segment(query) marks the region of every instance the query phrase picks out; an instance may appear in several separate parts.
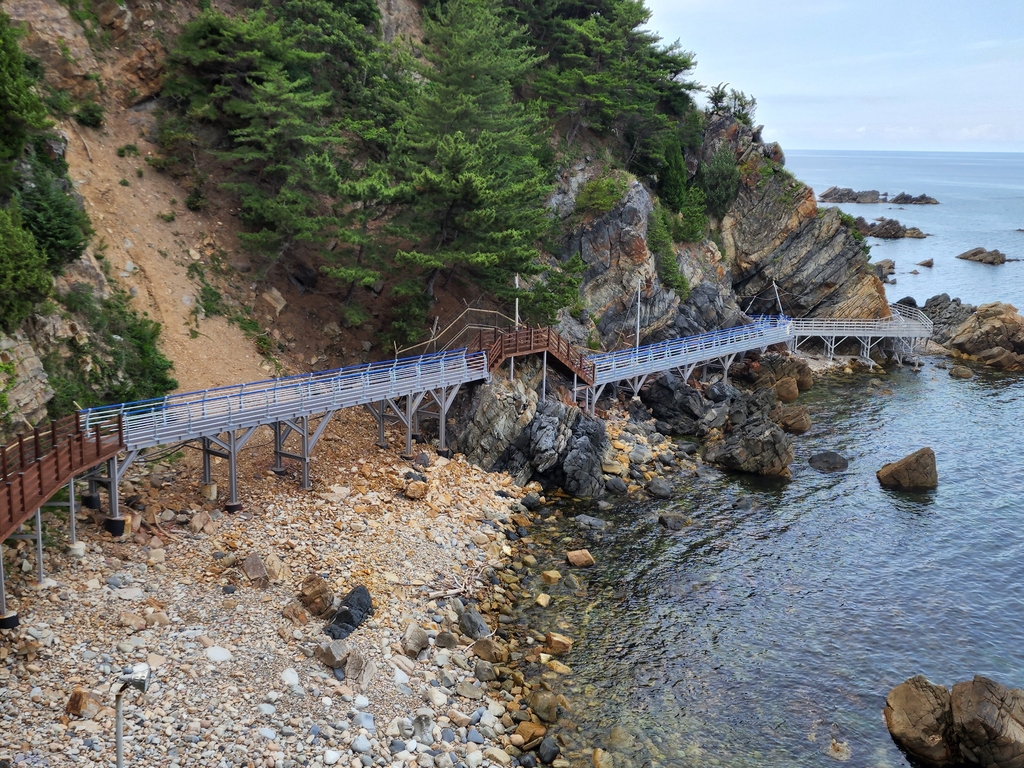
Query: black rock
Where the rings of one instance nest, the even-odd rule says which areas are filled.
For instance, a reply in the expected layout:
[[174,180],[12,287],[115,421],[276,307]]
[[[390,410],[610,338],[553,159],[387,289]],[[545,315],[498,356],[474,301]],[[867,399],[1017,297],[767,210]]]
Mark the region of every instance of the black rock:
[[236,587],[229,585],[225,585],[222,589],[224,594],[232,594],[236,591]]
[[466,635],[475,640],[489,636],[492,632],[483,617],[474,609],[466,609],[459,618],[459,629]]
[[415,464],[424,467],[429,467],[431,463],[430,457],[428,453],[424,452],[420,452],[417,456],[415,460]]
[[426,482],[426,477],[419,473],[412,471],[407,471],[404,476],[407,480],[413,481]]
[[687,455],[693,455],[698,449],[698,445],[691,442],[684,441],[677,444],[677,451]]
[[560,750],[556,741],[551,736],[545,736],[542,741],[537,750],[538,756],[542,763],[546,764],[550,764],[558,757]]
[[519,756],[519,766],[522,768],[536,768],[537,764],[537,760],[530,752]]
[[349,635],[369,616],[373,615],[372,599],[368,590],[364,585],[358,585],[341,600],[341,606],[330,623],[324,628],[324,632],[334,639],[343,639]]
[[345,672],[343,668],[334,668],[332,671],[335,677],[339,681],[345,681]]
[[685,526],[685,520],[682,515],[665,513],[666,514],[660,514],[658,520],[659,524],[671,531],[677,531],[682,530]]
[[628,488],[627,484],[619,476],[615,476],[608,479],[605,484],[606,488],[610,493],[619,494],[624,494],[627,492]]
[[672,495],[672,489],[668,482],[661,478],[654,478],[648,483],[646,491],[653,497],[661,499],[669,499]]
[[848,461],[841,455],[832,451],[827,451],[810,457],[808,461],[810,466],[822,472],[831,472],[844,470],[848,468]]
[[519,501],[528,511],[536,511],[540,506],[540,497],[535,493],[530,492]]

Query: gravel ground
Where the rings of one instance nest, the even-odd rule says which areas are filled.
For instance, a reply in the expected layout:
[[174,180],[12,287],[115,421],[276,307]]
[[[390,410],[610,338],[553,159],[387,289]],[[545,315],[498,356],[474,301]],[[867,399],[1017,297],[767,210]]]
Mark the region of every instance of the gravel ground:
[[[417,466],[375,446],[373,420],[354,411],[336,416],[313,456],[314,491],[300,492],[293,478],[270,473],[269,429],[240,459],[239,478],[244,512],[222,516],[217,503],[203,500],[197,454],[132,468],[123,492],[147,520],[128,541],[116,541],[93,525],[80,525],[87,552],[80,560],[62,554],[66,525],[52,517],[45,572],[58,584],[45,591],[34,591],[34,550],[27,541],[4,551],[10,601],[20,615],[21,627],[0,634],[0,764],[54,766],[114,763],[113,684],[121,668],[144,661],[154,667],[154,681],[146,694],[125,695],[126,763],[139,766],[448,765],[507,765],[511,719],[523,687],[490,691],[491,698],[464,698],[445,686],[465,683],[473,696],[487,687],[475,680],[470,639],[455,629],[456,647],[442,653],[433,646],[438,632],[457,625],[454,601],[431,597],[485,597],[491,588],[483,574],[512,555],[500,523],[526,489],[516,488],[505,475],[486,473],[458,458],[449,461],[430,454],[430,467]],[[294,598],[310,574],[320,574],[338,597],[361,583],[369,589],[376,612],[347,639],[363,677],[342,679],[312,654],[329,639],[322,631],[324,621],[303,611]],[[411,623],[426,631],[428,646],[411,658],[402,652],[402,639]],[[270,584],[261,588],[239,566],[254,552],[269,570]],[[407,721],[418,713],[431,718],[419,742],[406,739]],[[408,472],[421,472],[426,484],[424,498],[407,499]],[[401,434],[394,433],[391,445],[402,446]],[[64,711],[77,688],[79,701]]]

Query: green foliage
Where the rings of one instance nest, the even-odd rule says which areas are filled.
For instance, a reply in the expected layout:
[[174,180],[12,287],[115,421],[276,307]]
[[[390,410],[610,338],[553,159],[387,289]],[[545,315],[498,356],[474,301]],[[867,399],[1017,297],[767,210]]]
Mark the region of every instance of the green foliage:
[[134,144],[127,144],[117,148],[117,154],[119,157],[134,156],[138,156],[139,152],[138,147]]
[[[842,225],[845,226],[855,241],[861,245],[862,251],[866,254],[870,255],[871,246],[867,242],[865,235],[858,230],[855,217],[845,212],[838,208],[835,208]],[[827,209],[819,209],[818,216],[821,217]]]
[[627,188],[626,180],[622,175],[614,172],[604,174],[587,182],[578,193],[576,203],[576,210],[581,213],[589,213],[597,215],[602,215],[611,211],[620,201]]
[[753,127],[753,121],[757,104],[756,99],[752,96],[747,96],[744,92],[728,88],[728,83],[721,83],[716,86],[707,89],[708,99],[708,114],[723,113],[731,115],[739,122],[749,127]]
[[40,252],[51,271],[58,272],[67,264],[80,257],[93,233],[88,217],[69,194],[72,186],[66,175],[66,165],[61,161],[48,161],[40,147],[34,147],[27,153],[28,173],[20,182],[19,200],[22,212],[23,226],[33,234]]
[[10,18],[0,11],[0,111],[3,127],[0,131],[0,202],[7,195],[13,182],[13,164],[21,155],[30,132],[47,127],[46,110],[43,104],[31,89],[32,80],[26,69],[26,61],[18,47],[16,30],[11,26]]
[[[77,286],[62,299],[67,310],[81,317],[90,329],[90,342],[77,350],[77,356],[64,360],[56,351],[44,357],[43,364],[56,395],[47,406],[50,418],[58,418],[83,407],[158,397],[176,388],[178,382],[169,375],[172,364],[159,350],[157,344],[161,331],[161,325],[139,314],[130,306],[130,297],[124,292],[117,292],[110,299],[97,300],[87,286]],[[81,362],[89,358],[92,364],[88,371]]]
[[538,325],[552,325],[556,322],[559,310],[568,307],[577,310],[581,309],[579,290],[586,267],[580,254],[576,253],[567,262],[551,269],[522,296],[524,300],[524,315],[528,321]]
[[49,295],[53,280],[47,270],[45,257],[39,253],[32,233],[22,228],[18,208],[7,209],[0,208],[0,328],[11,333],[31,312],[33,305]]
[[103,124],[104,116],[104,111],[102,106],[98,103],[92,100],[88,100],[79,105],[74,114],[76,121],[81,125],[94,128],[98,128]]
[[710,163],[701,165],[697,180],[706,198],[707,212],[720,219],[725,215],[738,192],[741,175],[736,165],[733,151],[726,145],[716,152]]
[[460,267],[500,298],[512,295],[512,275],[538,273],[536,242],[548,228],[544,202],[551,185],[538,160],[540,124],[535,112],[513,98],[513,89],[537,61],[520,29],[501,19],[490,4],[480,0],[453,0],[425,19],[425,34],[434,47],[423,50],[430,67],[421,67],[422,86],[415,95],[406,128],[405,161],[399,180],[408,196],[398,219],[404,237],[414,243],[414,247],[397,251],[397,263],[423,275],[430,297],[436,277],[445,269],[449,281]]
[[130,182],[127,179],[123,178],[119,181],[120,186],[126,186],[124,187],[130,186]]
[[511,5],[517,19],[528,26],[539,53],[548,57],[536,78],[535,89],[556,119],[562,124],[567,143],[572,145],[583,128],[618,138],[617,149],[626,167],[640,174],[650,174],[662,165],[665,139],[674,130],[676,122],[692,105],[690,94],[698,86],[687,78],[694,65],[693,55],[676,45],[662,46],[658,37],[645,29],[651,15],[641,0],[597,0],[583,4],[569,0],[515,0]]
[[673,137],[667,144],[665,155],[665,166],[659,178],[659,193],[661,201],[668,209],[677,213],[682,210],[686,197],[687,171],[679,138]]
[[690,287],[686,278],[679,269],[671,234],[672,227],[671,214],[659,204],[648,218],[647,244],[651,252],[655,254],[659,279],[664,286],[673,290],[682,301],[689,297]]
[[394,301],[386,328],[382,336],[382,341],[385,348],[410,344],[418,340],[424,334],[424,327],[431,302],[429,297],[424,293],[422,283],[414,278],[400,283],[392,289],[391,294]]
[[693,185],[686,190],[683,204],[680,211],[680,216],[676,219],[673,229],[673,236],[676,241],[696,243],[702,241],[706,235],[708,226],[707,205],[704,192],[699,186]]

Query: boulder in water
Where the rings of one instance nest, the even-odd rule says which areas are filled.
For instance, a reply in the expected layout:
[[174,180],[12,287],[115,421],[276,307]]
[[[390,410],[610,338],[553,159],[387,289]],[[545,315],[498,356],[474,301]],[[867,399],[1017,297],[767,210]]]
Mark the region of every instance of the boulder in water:
[[1004,264],[1007,260],[1006,255],[996,249],[989,251],[982,247],[976,247],[960,254],[955,258],[991,265],[999,265]]
[[848,468],[848,460],[838,453],[833,451],[827,451],[811,456],[808,461],[812,468],[822,472],[827,472],[842,471]]
[[972,680],[954,684],[950,699],[954,731],[959,743],[959,751],[970,764],[994,768],[1024,768],[1024,690],[1009,689],[997,682],[982,676],[975,676]]
[[742,427],[734,429],[722,440],[711,444],[705,455],[707,461],[733,470],[768,476],[790,477],[788,466],[793,460],[793,440],[764,415],[758,414],[745,422]]
[[647,492],[653,497],[661,499],[669,499],[672,495],[672,491],[671,487],[667,481],[661,478],[654,478],[647,484]]
[[875,474],[882,486],[901,490],[932,489],[937,487],[937,472],[934,452],[930,447],[925,447],[897,461],[885,465]]
[[949,374],[950,377],[960,379],[969,379],[973,377],[973,372],[965,366],[955,365],[950,369]]
[[883,713],[886,724],[894,741],[914,760],[928,766],[946,766],[954,764],[958,752],[953,731],[953,718],[950,693],[945,687],[931,684],[925,677],[919,675],[909,679],[892,689],[887,697]]
[[799,394],[799,389],[796,379],[790,376],[786,376],[778,380],[775,386],[775,392],[778,400],[784,403],[790,403],[796,400]]

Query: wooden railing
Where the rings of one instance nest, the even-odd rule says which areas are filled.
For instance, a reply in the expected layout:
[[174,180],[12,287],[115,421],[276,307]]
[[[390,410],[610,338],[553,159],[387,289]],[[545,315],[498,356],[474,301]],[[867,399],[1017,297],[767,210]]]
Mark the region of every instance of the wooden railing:
[[551,328],[534,328],[524,327],[517,330],[489,329],[480,331],[470,348],[487,352],[488,370],[493,371],[509,358],[518,356],[548,352],[590,386],[594,383],[595,369],[593,363],[577,350],[563,337]]
[[52,421],[48,427],[36,428],[32,433],[22,434],[9,444],[0,448],[0,542],[11,535],[46,501],[73,477],[86,471],[114,456],[125,447],[121,418],[117,416],[95,426],[87,432],[82,430],[79,413],[58,421]]

